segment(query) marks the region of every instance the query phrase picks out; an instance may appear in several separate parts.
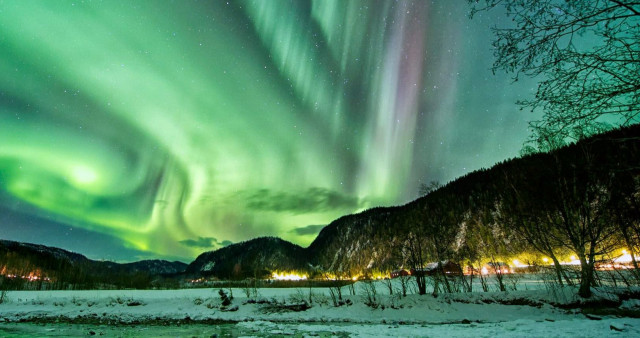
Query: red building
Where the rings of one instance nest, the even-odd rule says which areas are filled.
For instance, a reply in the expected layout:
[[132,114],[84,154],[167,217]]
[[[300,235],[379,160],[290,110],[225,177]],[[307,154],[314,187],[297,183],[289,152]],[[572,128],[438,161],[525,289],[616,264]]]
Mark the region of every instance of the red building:
[[403,276],[408,276],[410,275],[409,271],[402,269],[398,270],[396,270],[391,272],[390,276],[392,277],[390,278],[395,278]]

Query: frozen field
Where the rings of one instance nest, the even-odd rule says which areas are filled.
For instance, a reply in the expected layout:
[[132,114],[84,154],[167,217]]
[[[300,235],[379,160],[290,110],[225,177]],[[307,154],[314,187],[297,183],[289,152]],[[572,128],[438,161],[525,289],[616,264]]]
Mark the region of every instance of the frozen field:
[[[283,335],[306,336],[465,336],[482,337],[505,336],[578,336],[582,337],[623,336],[640,336],[640,319],[628,316],[640,311],[640,300],[620,298],[616,289],[597,290],[594,299],[611,301],[615,306],[605,313],[587,316],[579,309],[571,309],[566,306],[580,301],[571,288],[545,288],[543,283],[530,279],[517,285],[518,290],[481,292],[445,294],[437,296],[408,294],[406,298],[399,295],[396,280],[393,285],[396,289],[391,296],[383,282],[375,282],[375,299],[372,304],[370,284],[359,282],[355,285],[356,295],[351,295],[348,287],[341,288],[346,305],[334,307],[328,288],[265,288],[256,290],[258,295],[247,298],[244,289],[226,289],[227,294],[234,293],[230,306],[222,307],[218,289],[52,291],[8,291],[4,304],[0,304],[0,336],[84,336],[92,334],[111,336],[241,336],[279,336]],[[310,308],[304,310],[299,306],[311,294]]]
[[[582,319],[555,321],[557,322],[525,320],[491,323],[455,324],[415,324],[409,325],[383,324],[289,323],[279,323],[259,321],[217,325],[189,324],[165,326],[159,325],[126,325],[67,324],[51,323],[46,324],[18,323],[0,324],[0,337],[34,337],[47,336],[70,337],[80,336],[131,337],[210,337],[216,335],[222,337],[279,337],[283,336],[306,337],[310,336],[325,337],[490,337],[596,337],[637,337],[640,333],[637,329],[638,321],[618,318],[608,318],[601,321],[594,321]],[[619,327],[622,331],[611,330],[611,326]]]

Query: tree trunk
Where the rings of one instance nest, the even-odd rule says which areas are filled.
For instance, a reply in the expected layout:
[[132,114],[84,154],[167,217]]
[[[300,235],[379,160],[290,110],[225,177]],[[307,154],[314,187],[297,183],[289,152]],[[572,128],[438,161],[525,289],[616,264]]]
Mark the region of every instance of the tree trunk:
[[632,263],[636,272],[639,268],[638,263],[635,257],[635,251],[634,249],[630,247],[629,250],[631,257]]
[[628,232],[628,228],[624,226],[621,226],[622,234],[631,256],[632,263],[634,268],[632,273],[637,280],[640,279],[639,268],[638,263],[635,257],[635,252],[633,243]]
[[561,264],[560,263],[555,256],[556,255],[551,255],[551,256],[554,266],[558,281],[558,282],[560,286],[564,286],[562,279],[563,276]]
[[565,271],[555,255],[553,254],[549,254],[549,255],[552,259],[553,260],[557,276],[561,286],[563,285],[562,280],[564,278],[566,284],[570,286],[574,285],[574,283],[567,275]]
[[439,272],[443,279],[445,287],[445,289],[447,293],[451,293],[452,292],[451,287],[448,280],[442,264],[442,261],[438,261],[437,265],[438,267]]
[[633,272],[633,276],[634,276],[636,280],[640,280],[640,270],[638,266],[638,263],[635,257],[635,250],[631,247],[629,247],[629,251],[631,256],[633,266],[634,266]]
[[623,237],[631,255],[633,265],[636,270],[638,269],[638,264],[635,258],[634,249],[634,245],[632,241],[631,237],[628,232],[628,226],[620,225],[620,228],[623,235]]
[[439,291],[440,285],[440,280],[439,274],[433,274],[435,275],[431,275],[431,277],[433,280],[433,289],[432,296],[437,297]]
[[578,254],[581,266],[581,278],[579,290],[578,295],[584,298],[590,298],[592,294],[591,292],[591,288],[593,281],[593,261],[588,262],[583,252]]
[[420,274],[416,275],[416,283],[418,287],[418,291],[419,295],[425,295],[426,293],[426,280],[424,274]]

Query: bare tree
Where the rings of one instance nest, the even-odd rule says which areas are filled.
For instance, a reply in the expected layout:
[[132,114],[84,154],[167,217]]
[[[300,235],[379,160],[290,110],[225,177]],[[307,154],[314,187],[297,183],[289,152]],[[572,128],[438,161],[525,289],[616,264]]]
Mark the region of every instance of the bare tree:
[[516,82],[522,75],[540,79],[535,97],[518,103],[524,108],[539,109],[543,112],[543,120],[531,122],[534,138],[543,137],[551,131],[567,138],[576,130],[600,129],[608,124],[623,125],[640,122],[640,2],[632,0],[605,0],[583,1],[547,0],[537,1],[505,0],[467,0],[471,5],[471,16],[488,9],[502,8],[511,20],[509,25],[493,27],[496,38],[493,43],[495,59],[493,71],[503,70],[513,74]]
[[564,252],[562,243],[563,237],[559,229],[547,221],[543,208],[541,204],[544,200],[540,195],[541,190],[538,182],[527,178],[525,172],[516,172],[511,174],[505,173],[506,188],[502,190],[498,213],[500,222],[506,230],[512,231],[515,237],[528,244],[531,249],[551,258],[556,275],[557,281],[560,286],[564,285],[563,279],[569,285],[573,284],[561,265],[557,253]]
[[444,291],[448,293],[453,292],[453,288],[448,279],[442,263],[446,260],[452,260],[455,256],[457,235],[464,220],[465,210],[463,204],[459,197],[448,193],[429,195],[422,207],[415,209],[409,217],[414,225],[413,231],[409,233],[402,248],[402,256],[406,257],[417,285],[419,294],[425,294],[427,281],[425,268],[429,262],[436,262],[435,274],[431,273],[434,283],[434,296],[438,292],[441,283]]
[[402,247],[403,255],[408,258],[407,260],[411,269],[411,273],[415,280],[417,286],[418,294],[422,295],[426,294],[426,277],[423,270],[426,264],[426,254],[425,249],[426,245],[424,237],[411,231],[407,236],[404,247]]
[[[539,164],[538,174],[533,177],[521,178],[515,186],[519,186],[519,194],[515,199],[523,202],[527,208],[531,209],[531,214],[517,220],[522,223],[517,227],[528,240],[530,244],[540,252],[548,255],[553,259],[553,253],[563,249],[575,253],[580,262],[580,282],[579,295],[586,298],[591,296],[591,287],[596,285],[594,273],[596,259],[610,253],[619,243],[617,236],[617,228],[610,215],[612,187],[616,177],[609,167],[598,165],[605,159],[595,158],[591,143],[579,143],[571,153],[565,151],[562,157],[559,151],[545,157]],[[514,202],[512,198],[506,197],[504,203]],[[558,271],[558,278],[560,282],[562,271]]]
[[[502,228],[495,222],[493,216],[485,217],[476,217],[474,224],[474,241],[481,259],[478,263],[480,271],[484,266],[483,262],[487,262],[491,268],[488,272],[492,273],[498,285],[499,291],[506,291],[506,286],[504,280],[504,276],[505,272],[502,265],[502,259],[507,255],[507,245],[508,239]],[[481,281],[484,291],[487,291],[487,286],[483,276],[481,276]]]
[[448,293],[453,292],[452,286],[449,281],[446,271],[444,270],[443,263],[447,260],[453,261],[456,253],[456,240],[465,218],[465,209],[459,197],[451,194],[442,194],[433,198],[426,203],[424,211],[422,215],[422,220],[426,229],[424,233],[426,246],[427,257],[437,263],[436,272],[433,276],[434,278],[434,295],[438,292],[439,286],[442,282],[444,291]]
[[640,176],[638,172],[640,168],[633,170],[627,170],[615,172],[618,178],[614,183],[615,184],[612,188],[612,195],[610,208],[611,218],[618,227],[621,239],[620,242],[625,244],[629,252],[634,269],[631,270],[636,279],[640,281],[640,268],[636,257],[640,252]]
[[425,183],[420,184],[419,191],[419,195],[422,196],[428,195],[428,194],[437,190],[442,187],[442,184],[437,181],[430,181],[429,185]]

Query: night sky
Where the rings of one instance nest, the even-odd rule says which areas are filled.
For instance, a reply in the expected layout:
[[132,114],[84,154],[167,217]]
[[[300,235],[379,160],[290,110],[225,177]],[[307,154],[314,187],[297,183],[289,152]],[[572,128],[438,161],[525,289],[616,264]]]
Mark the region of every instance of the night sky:
[[469,20],[466,1],[110,1],[7,1],[0,3],[0,221],[0,238],[62,247],[98,259],[129,261],[151,258],[191,260],[199,253],[259,236],[278,236],[306,247],[324,225],[341,216],[373,207],[403,204],[417,197],[419,184],[437,181],[444,183],[469,172],[517,155],[528,134],[527,122],[535,116],[516,107],[515,100],[530,96],[536,85],[525,81],[513,83],[508,74],[492,74],[491,26],[506,20],[500,13],[485,13]]

